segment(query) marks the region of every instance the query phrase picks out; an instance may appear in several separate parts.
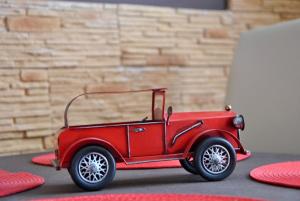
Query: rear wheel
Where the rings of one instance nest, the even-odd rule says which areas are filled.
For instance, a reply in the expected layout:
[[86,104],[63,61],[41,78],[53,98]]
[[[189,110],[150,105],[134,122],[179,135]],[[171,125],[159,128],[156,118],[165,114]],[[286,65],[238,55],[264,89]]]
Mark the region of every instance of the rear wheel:
[[181,165],[186,171],[191,173],[194,174],[199,174],[196,169],[194,164],[194,160],[193,157],[188,157],[190,158],[180,159],[179,161]]
[[212,137],[214,138],[209,138],[200,143],[197,148],[195,154],[195,167],[201,176],[207,180],[212,181],[216,181],[223,180],[231,174],[235,168],[236,164],[236,154],[234,149],[232,145],[226,140],[222,138],[216,137]]
[[71,165],[68,170],[73,180],[79,187],[83,189],[92,191],[93,190],[97,190],[101,189],[111,182],[115,176],[116,168],[115,161],[113,157],[110,152],[105,149],[101,147],[95,146],[89,146],[84,148],[77,152],[73,158]]

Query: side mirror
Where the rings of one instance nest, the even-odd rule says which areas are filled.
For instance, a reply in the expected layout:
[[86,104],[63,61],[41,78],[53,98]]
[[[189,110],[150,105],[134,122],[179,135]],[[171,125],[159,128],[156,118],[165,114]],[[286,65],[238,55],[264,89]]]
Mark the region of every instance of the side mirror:
[[172,106],[169,106],[167,110],[167,115],[168,113],[167,120],[167,125],[169,125],[169,121],[171,114],[172,116],[173,110]]

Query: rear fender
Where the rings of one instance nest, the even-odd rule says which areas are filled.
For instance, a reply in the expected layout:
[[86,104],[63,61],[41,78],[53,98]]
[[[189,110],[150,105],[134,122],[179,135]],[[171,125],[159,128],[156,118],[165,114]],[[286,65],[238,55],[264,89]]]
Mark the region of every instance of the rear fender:
[[189,155],[189,154],[198,143],[209,137],[222,137],[226,139],[231,139],[238,145],[239,151],[240,152],[244,154],[246,154],[247,153],[240,142],[238,138],[236,137],[231,133],[225,130],[213,129],[209,130],[207,130],[203,132],[196,135],[191,141],[186,148],[184,152],[184,157],[190,156]]
[[114,157],[117,162],[124,162],[124,159],[121,153],[110,143],[106,141],[95,138],[90,138],[86,139],[83,139],[78,141],[70,146],[69,147],[65,152],[60,161],[60,166],[63,168],[68,168],[73,157],[76,152],[84,147],[93,145],[100,146],[108,150]]

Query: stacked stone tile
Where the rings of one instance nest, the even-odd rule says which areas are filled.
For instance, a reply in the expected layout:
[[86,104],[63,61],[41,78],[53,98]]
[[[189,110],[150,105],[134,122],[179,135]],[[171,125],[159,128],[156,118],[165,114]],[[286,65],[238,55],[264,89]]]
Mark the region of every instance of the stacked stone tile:
[[[228,72],[232,61],[234,48],[241,32],[254,28],[300,17],[300,0],[230,0],[229,10],[222,11],[164,8],[149,6],[121,5],[48,1],[22,1],[14,0],[10,1],[0,0],[0,154],[24,153],[53,148],[54,136],[56,130],[63,125],[63,111],[66,104],[71,97],[83,92],[119,90],[164,87],[169,87],[168,105],[172,104],[176,110],[186,110],[219,109],[223,106]],[[78,101],[71,110],[71,121],[79,124],[106,122],[106,121],[139,119],[149,114],[150,97],[145,95],[141,96],[87,96]]]

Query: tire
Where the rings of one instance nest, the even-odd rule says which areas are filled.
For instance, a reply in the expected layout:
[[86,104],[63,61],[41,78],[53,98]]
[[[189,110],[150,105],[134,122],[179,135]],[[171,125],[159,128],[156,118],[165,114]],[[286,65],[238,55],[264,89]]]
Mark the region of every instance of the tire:
[[[213,137],[205,140],[201,143],[198,146],[195,153],[195,167],[198,173],[205,179],[209,181],[216,181],[223,180],[231,174],[235,168],[236,164],[236,154],[234,149],[232,145],[226,140],[222,138],[217,137]],[[215,154],[211,152],[214,150]]]
[[98,190],[102,189],[112,181],[115,175],[116,169],[116,165],[115,160],[109,151],[101,147],[97,146],[88,146],[78,151],[74,156],[72,160],[71,165],[68,169],[71,176],[76,185],[85,190],[91,191]]
[[182,167],[188,172],[194,174],[199,174],[196,169],[194,165],[194,160],[190,160],[187,158],[185,159],[180,159],[179,161]]

